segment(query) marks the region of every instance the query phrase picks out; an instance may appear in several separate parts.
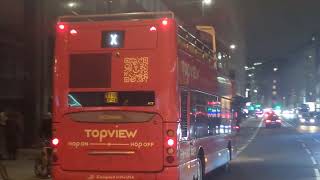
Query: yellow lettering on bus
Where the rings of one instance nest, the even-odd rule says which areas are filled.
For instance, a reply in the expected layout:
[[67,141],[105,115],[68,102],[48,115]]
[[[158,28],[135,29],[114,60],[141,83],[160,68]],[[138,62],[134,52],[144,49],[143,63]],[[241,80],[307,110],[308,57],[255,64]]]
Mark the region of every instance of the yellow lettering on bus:
[[92,130],[91,136],[95,138],[96,138],[100,136],[100,134],[99,130]]
[[103,129],[105,130],[89,129],[85,129],[84,131],[86,135],[87,138],[98,138],[99,140],[99,142],[101,142],[106,138],[135,138],[138,131],[139,130],[130,131],[132,130],[123,129],[109,130]]
[[126,130],[119,130],[118,137],[121,138],[126,138],[127,136],[128,131]]
[[136,136],[137,132],[137,130],[133,131],[128,131],[127,133],[127,137],[130,138],[134,138]]
[[90,136],[90,132],[93,130],[89,129],[85,129],[84,131],[86,132],[86,137],[89,138]]

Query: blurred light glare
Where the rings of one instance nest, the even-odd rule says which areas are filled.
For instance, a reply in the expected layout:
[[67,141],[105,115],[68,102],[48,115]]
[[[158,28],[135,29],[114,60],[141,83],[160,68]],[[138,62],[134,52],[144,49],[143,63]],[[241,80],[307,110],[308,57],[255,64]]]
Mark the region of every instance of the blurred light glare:
[[208,5],[212,4],[212,0],[202,0],[202,2],[203,4]]
[[230,49],[236,49],[236,45],[235,44],[231,44],[230,47]]
[[70,2],[66,5],[70,8],[73,8],[77,6],[78,5],[74,2]]
[[278,68],[273,68],[274,73],[275,72],[278,71]]

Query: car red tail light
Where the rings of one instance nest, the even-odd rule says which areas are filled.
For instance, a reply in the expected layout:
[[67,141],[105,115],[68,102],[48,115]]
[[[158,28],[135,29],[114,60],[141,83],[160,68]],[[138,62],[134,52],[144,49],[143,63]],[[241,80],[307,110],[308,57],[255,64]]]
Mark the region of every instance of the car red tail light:
[[281,120],[276,120],[276,122],[281,123]]
[[268,123],[271,123],[271,120],[267,120],[264,122]]

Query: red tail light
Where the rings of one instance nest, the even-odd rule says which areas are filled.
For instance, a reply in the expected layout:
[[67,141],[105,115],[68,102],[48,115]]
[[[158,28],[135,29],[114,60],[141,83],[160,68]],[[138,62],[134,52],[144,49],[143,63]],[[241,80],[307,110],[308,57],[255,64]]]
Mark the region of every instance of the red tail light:
[[64,24],[57,24],[57,32],[63,33],[64,32],[67,30],[67,26]]
[[281,123],[281,120],[276,120],[276,122]]
[[70,30],[70,34],[72,35],[76,35],[78,33],[75,29],[71,29],[73,30]]
[[271,123],[271,120],[267,120],[264,122],[268,123]]
[[239,126],[235,126],[235,129],[240,129],[240,127]]
[[66,27],[62,24],[58,25],[58,27],[60,30],[64,30],[65,28]]
[[156,31],[157,30],[155,26],[153,26],[151,27],[150,28],[151,33],[152,31]]
[[165,19],[163,20],[162,21],[162,25],[167,26],[168,25],[168,21],[169,20]]
[[54,138],[53,140],[52,138],[52,144],[53,146],[57,146],[59,143],[59,139],[58,138]]
[[175,144],[174,140],[170,138],[170,139],[167,140],[168,147],[169,145],[170,147],[174,145]]

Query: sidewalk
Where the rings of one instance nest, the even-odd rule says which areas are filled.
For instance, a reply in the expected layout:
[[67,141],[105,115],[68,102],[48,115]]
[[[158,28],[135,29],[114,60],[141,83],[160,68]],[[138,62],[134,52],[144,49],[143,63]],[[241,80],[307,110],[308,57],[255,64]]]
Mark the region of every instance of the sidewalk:
[[19,149],[18,154],[17,160],[7,160],[3,161],[3,162],[7,168],[8,172],[9,175],[12,180],[39,180],[39,178],[35,177],[33,169],[34,163],[34,159],[40,154],[40,150],[38,149]]

